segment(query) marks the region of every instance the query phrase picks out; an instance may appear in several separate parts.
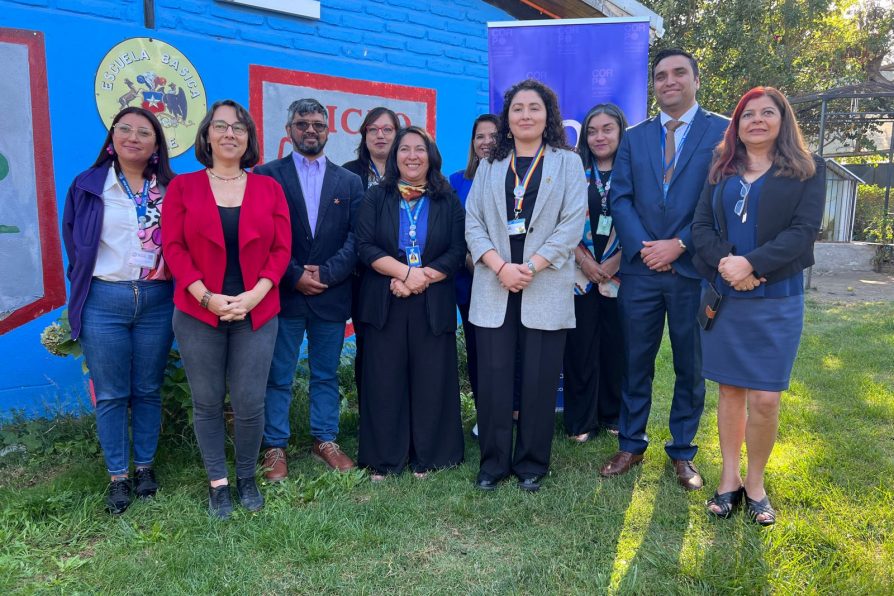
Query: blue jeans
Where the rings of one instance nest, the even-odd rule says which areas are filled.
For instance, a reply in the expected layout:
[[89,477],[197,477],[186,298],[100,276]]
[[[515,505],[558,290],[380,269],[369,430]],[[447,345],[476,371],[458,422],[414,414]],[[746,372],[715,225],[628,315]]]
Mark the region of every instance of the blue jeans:
[[130,407],[130,429],[132,433],[134,464],[138,466],[150,466],[155,458],[161,422],[161,391],[166,363],[172,342],[173,283],[160,281],[109,282],[94,278],[82,312],[82,330],[79,338],[95,389],[97,432],[110,475],[127,474],[129,469],[130,447],[128,412]]
[[292,396],[292,385],[296,372],[300,349],[306,330],[308,338],[308,362],[310,370],[309,396],[310,400],[310,430],[313,437],[321,441],[334,441],[337,437],[339,428],[340,398],[337,374],[344,337],[345,323],[324,320],[311,313],[300,317],[279,316],[279,328],[266,390],[264,446],[286,448],[290,436],[289,413]]

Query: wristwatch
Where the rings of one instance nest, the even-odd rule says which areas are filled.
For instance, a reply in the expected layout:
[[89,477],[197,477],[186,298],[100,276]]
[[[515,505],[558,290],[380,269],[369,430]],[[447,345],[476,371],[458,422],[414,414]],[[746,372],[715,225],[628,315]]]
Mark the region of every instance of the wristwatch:
[[684,251],[688,250],[687,249],[687,247],[684,242],[680,238],[676,238],[679,244],[679,247]]
[[526,264],[528,268],[532,275],[532,276],[537,274],[537,270],[533,262],[529,260]]

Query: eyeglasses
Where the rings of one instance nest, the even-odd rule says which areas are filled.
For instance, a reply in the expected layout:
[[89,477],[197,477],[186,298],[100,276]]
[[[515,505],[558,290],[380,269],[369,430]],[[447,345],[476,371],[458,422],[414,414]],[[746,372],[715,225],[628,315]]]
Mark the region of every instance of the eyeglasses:
[[367,135],[376,136],[381,132],[384,136],[388,137],[394,134],[395,128],[391,126],[385,126],[381,127],[369,126],[366,130]]
[[222,120],[214,120],[210,125],[212,130],[219,134],[225,134],[230,127],[234,135],[241,137],[247,135],[248,131],[248,127],[243,122],[238,122],[230,124]]
[[116,135],[120,137],[130,137],[133,132],[136,131],[137,137],[142,141],[148,141],[155,137],[154,131],[148,128],[143,127],[137,128],[125,123],[117,123],[112,127]]
[[741,218],[741,222],[744,223],[747,221],[747,202],[752,184],[744,181],[745,180],[740,180],[741,187],[740,192],[740,198],[736,203],[734,207],[734,213]]
[[312,122],[308,121],[295,121],[289,125],[303,132],[308,130],[312,126],[315,132],[320,133],[325,131],[328,129],[328,125],[326,123],[317,121]]

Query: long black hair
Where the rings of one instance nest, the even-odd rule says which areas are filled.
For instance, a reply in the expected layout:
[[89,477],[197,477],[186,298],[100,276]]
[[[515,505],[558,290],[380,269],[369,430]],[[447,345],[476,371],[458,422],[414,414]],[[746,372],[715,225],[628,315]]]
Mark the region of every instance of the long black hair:
[[486,122],[493,123],[499,132],[499,117],[493,114],[486,113],[478,116],[475,120],[472,128],[467,165],[464,171],[464,177],[469,180],[473,179],[480,161],[475,151],[475,139],[479,124]]
[[176,175],[171,168],[167,144],[163,129],[155,114],[141,107],[132,106],[123,109],[114,117],[99,154],[91,167],[95,168],[103,166],[107,167],[111,162],[118,174],[121,170],[117,154],[113,151],[109,153],[109,147],[113,147],[114,126],[127,114],[136,114],[142,116],[148,120],[155,134],[157,160],[150,158],[143,172],[143,179],[150,180],[154,174],[156,178],[156,183],[162,186],[167,186]]
[[384,178],[381,184],[386,191],[396,191],[400,175],[397,163],[397,153],[402,139],[408,134],[417,134],[423,139],[428,155],[428,171],[426,177],[427,192],[430,198],[435,199],[443,198],[453,192],[448,180],[441,173],[442,158],[435,142],[426,130],[414,125],[399,130],[396,136],[387,160]]
[[371,155],[366,143],[367,137],[367,130],[376,120],[384,114],[387,114],[394,126],[395,132],[400,131],[400,126],[398,118],[394,111],[383,106],[379,106],[370,110],[362,122],[359,129],[360,137],[360,142],[356,150],[361,167],[361,172],[368,172],[370,168]]
[[546,109],[547,115],[546,124],[543,135],[544,142],[551,147],[569,149],[556,94],[551,88],[541,82],[534,79],[527,79],[514,85],[507,90],[504,95],[496,145],[489,159],[490,162],[502,160],[509,156],[514,147],[514,141],[510,134],[508,113],[513,99],[519,92],[528,90],[536,92],[540,97]]
[[626,117],[620,107],[613,103],[601,103],[590,109],[583,121],[578,138],[577,150],[581,158],[585,170],[596,166],[596,157],[592,152],[589,147],[587,139],[587,128],[591,119],[600,114],[604,114],[615,120],[619,128],[619,144],[626,131],[628,125]]

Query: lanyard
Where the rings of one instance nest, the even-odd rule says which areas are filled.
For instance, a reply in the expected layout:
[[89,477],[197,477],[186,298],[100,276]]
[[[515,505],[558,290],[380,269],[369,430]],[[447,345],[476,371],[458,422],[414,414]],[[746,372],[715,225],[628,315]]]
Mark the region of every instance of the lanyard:
[[607,182],[603,185],[601,178],[598,171],[595,167],[591,167],[589,174],[590,173],[591,182],[594,183],[601,198],[601,210],[603,215],[608,215],[607,204],[608,196],[611,186],[612,173],[610,173]]
[[375,183],[378,184],[381,180],[381,176],[376,167],[373,161],[370,158],[369,165],[369,172],[373,175]]
[[124,189],[128,197],[135,205],[139,228],[138,235],[142,239],[145,235],[144,229],[147,220],[146,216],[148,204],[149,188],[150,182],[145,179],[142,191],[139,195],[135,195],[123,173],[118,173],[118,178]]
[[514,205],[515,218],[518,218],[522,210],[525,193],[535,170],[542,159],[545,151],[545,144],[541,144],[522,180],[520,181],[516,165],[516,154],[514,150],[512,152],[510,166],[515,176],[515,184],[513,192],[515,202]]
[[416,246],[416,241],[417,235],[416,231],[418,218],[426,197],[423,195],[418,201],[414,211],[411,211],[407,201],[403,200],[401,202],[402,211],[406,212],[408,221],[410,225],[408,234],[412,244],[412,246]]

